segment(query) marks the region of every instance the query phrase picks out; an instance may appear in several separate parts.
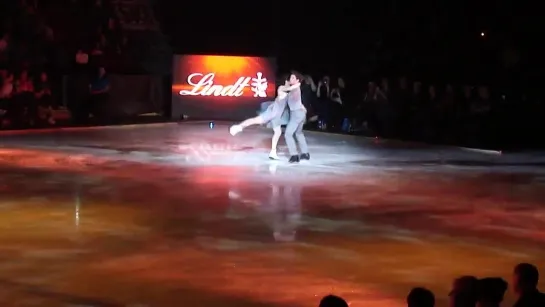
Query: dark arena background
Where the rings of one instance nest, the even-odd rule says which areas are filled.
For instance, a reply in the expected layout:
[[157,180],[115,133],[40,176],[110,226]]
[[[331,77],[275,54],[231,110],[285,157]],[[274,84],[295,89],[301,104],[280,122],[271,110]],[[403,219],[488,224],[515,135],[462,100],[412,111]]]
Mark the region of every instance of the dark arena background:
[[[0,306],[189,307],[445,307],[543,306],[545,249],[545,45],[541,41],[545,29],[542,10],[523,1],[408,1],[258,2],[254,1],[222,2],[147,0],[0,0]],[[310,159],[291,164],[284,136],[280,138],[277,151],[280,160],[269,159],[274,131],[266,126],[252,126],[233,136],[230,127],[255,114],[263,102],[273,100],[280,82],[293,70],[301,73],[301,91],[308,118],[303,131],[309,146]]]

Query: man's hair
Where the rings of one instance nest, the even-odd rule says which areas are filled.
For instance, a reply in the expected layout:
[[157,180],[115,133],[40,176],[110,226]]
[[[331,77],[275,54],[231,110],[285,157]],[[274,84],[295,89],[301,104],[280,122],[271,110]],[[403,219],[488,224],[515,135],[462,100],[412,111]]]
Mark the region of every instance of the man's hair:
[[348,303],[343,299],[340,297],[333,295],[327,295],[321,299],[320,304],[319,302],[319,307],[348,307]]
[[304,79],[304,76],[300,73],[296,71],[292,71],[291,74],[292,75],[294,75],[301,83]]
[[537,267],[531,264],[527,263],[520,263],[514,267],[514,274],[518,275],[519,283],[520,283],[528,287],[537,287],[537,286],[539,279],[539,273]]
[[425,288],[418,287],[412,289],[409,293],[407,297],[407,307],[433,307],[435,304],[435,297],[433,293],[429,290]]

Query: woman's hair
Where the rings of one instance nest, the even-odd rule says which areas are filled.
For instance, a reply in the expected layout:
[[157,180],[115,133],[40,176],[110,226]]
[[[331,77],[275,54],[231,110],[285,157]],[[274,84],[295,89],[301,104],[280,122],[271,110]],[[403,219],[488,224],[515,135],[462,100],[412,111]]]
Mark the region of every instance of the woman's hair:
[[286,82],[285,81],[289,79],[289,75],[287,74],[282,74],[278,79],[277,81],[277,85],[282,85]]

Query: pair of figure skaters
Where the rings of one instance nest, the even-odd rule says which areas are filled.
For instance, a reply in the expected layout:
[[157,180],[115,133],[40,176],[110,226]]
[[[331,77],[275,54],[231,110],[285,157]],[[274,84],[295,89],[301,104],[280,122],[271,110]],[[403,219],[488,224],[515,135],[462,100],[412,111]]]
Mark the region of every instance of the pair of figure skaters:
[[[277,153],[277,146],[282,132],[281,126],[286,124],[285,135],[285,140],[290,156],[289,163],[297,163],[301,160],[309,160],[310,158],[308,147],[303,131],[307,111],[302,102],[300,89],[302,76],[295,72],[290,75],[289,79],[285,81],[285,84],[278,87],[276,99],[272,102],[266,102],[261,105],[261,113],[257,116],[246,120],[236,125],[230,126],[230,134],[235,135],[241,132],[246,128],[253,125],[267,125],[267,127],[272,128],[274,133],[272,138],[271,149],[269,158],[273,160],[279,160]],[[297,149],[296,139],[300,149],[300,155]]]

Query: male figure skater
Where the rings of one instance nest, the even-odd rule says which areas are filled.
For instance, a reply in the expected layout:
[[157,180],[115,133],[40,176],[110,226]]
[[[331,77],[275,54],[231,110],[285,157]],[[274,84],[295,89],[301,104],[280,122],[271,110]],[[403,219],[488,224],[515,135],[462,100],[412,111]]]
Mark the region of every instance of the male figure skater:
[[274,160],[279,160],[277,153],[277,145],[282,132],[281,127],[282,125],[286,125],[288,122],[287,118],[289,114],[286,108],[287,98],[287,91],[300,87],[298,85],[290,86],[287,80],[286,80],[284,85],[278,86],[278,93],[275,101],[271,103],[256,117],[248,119],[237,125],[230,126],[230,132],[233,136],[241,132],[245,128],[252,125],[268,124],[267,126],[273,129],[274,133],[272,138],[271,149],[269,156],[269,159]]
[[[309,160],[310,156],[307,144],[306,139],[303,133],[303,126],[305,122],[307,112],[302,102],[300,86],[303,77],[298,72],[292,72],[289,79],[289,84],[293,87],[288,94],[287,104],[290,110],[290,117],[285,132],[285,138],[288,148],[290,156],[289,163],[297,163],[301,160]],[[297,140],[301,154],[300,155],[297,149],[297,145],[295,141],[294,136]]]

